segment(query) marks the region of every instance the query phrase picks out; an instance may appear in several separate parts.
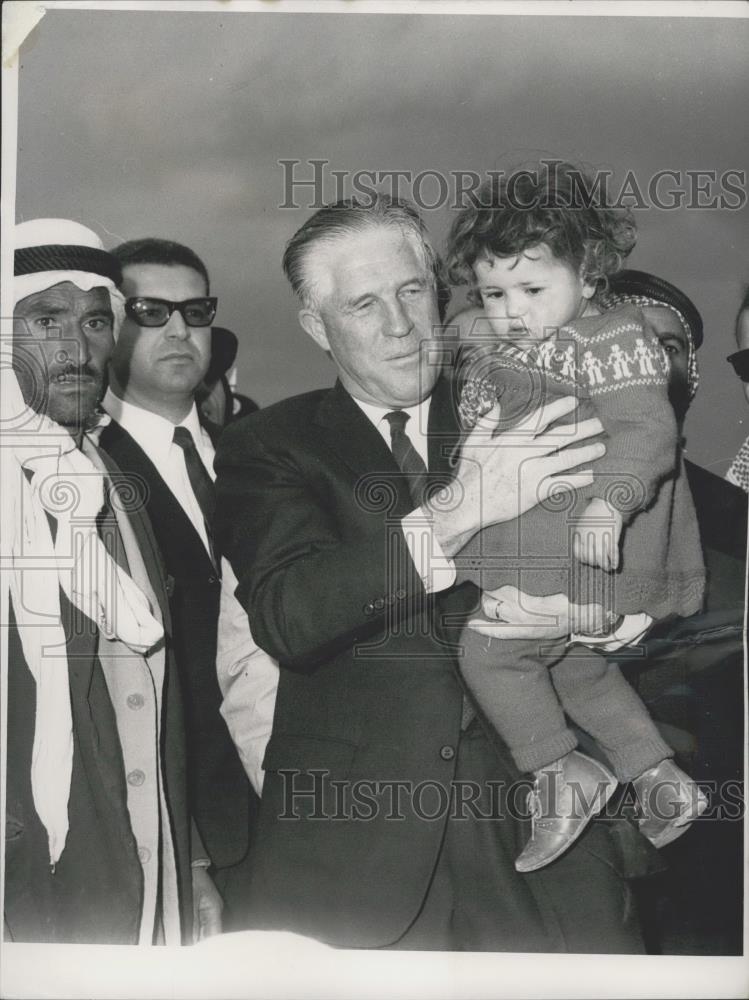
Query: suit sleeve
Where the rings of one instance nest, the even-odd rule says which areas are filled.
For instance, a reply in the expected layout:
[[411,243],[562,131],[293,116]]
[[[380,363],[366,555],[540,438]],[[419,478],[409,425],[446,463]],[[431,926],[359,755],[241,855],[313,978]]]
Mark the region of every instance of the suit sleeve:
[[[589,351],[605,370],[603,384],[590,386],[591,399],[607,434],[605,456],[594,463],[594,483],[590,489],[592,495],[604,498],[621,513],[626,524],[640,511],[648,508],[654,500],[662,483],[675,475],[678,467],[679,436],[675,416],[668,397],[668,360],[652,328],[645,323],[641,311],[637,310],[600,337],[581,344],[583,353]],[[626,376],[617,381],[612,380],[612,350],[619,350],[626,359]]]
[[345,537],[342,533],[355,500],[343,487],[331,487],[313,455],[300,455],[301,446],[285,446],[282,440],[275,448],[259,438],[258,423],[249,428],[244,421],[223,434],[216,460],[217,492],[216,540],[222,554],[227,557],[238,580],[236,596],[247,612],[254,640],[283,666],[303,672],[312,670],[358,640],[373,636],[395,617],[410,614],[425,602],[425,590],[397,522],[388,524],[382,514],[362,515],[363,521]]

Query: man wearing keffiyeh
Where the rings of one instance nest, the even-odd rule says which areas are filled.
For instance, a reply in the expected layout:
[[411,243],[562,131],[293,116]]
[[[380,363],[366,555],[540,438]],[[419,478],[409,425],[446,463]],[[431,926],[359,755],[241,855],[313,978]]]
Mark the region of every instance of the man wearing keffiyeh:
[[[736,320],[736,327],[735,331],[738,351],[727,359],[734,365],[737,375],[742,379],[744,395],[749,403],[749,383],[747,359],[749,355],[749,288],[746,289]],[[725,478],[730,483],[749,493],[749,437],[747,437],[733,460]]]
[[106,367],[123,314],[118,264],[91,230],[67,220],[39,219],[16,226],[11,363],[2,365],[3,489],[3,568],[8,570],[7,769],[4,931],[6,940],[30,942],[177,944],[220,930],[220,902],[203,869],[191,869],[190,859],[205,855],[188,821],[184,780],[184,738],[181,703],[170,646],[166,590],[159,554],[146,518],[133,506],[127,480],[95,443],[97,407],[104,390]]
[[[687,458],[685,468],[697,515],[707,575],[704,612],[687,619],[676,620],[651,633],[642,648],[643,658],[638,666],[639,692],[653,710],[655,717],[688,735],[681,752],[691,753],[685,761],[697,775],[709,775],[717,787],[710,804],[715,817],[730,815],[725,811],[730,781],[740,774],[743,749],[743,645],[747,528],[747,496],[735,486]],[[741,950],[743,901],[741,873],[744,853],[742,822],[697,824],[690,844],[669,857],[669,868],[650,899],[659,899],[651,932],[659,938],[662,953],[668,954],[679,937],[700,939],[704,953],[733,954]],[[630,302],[643,308],[670,360],[669,396],[681,427],[698,386],[697,352],[703,341],[703,318],[686,293],[658,275],[627,269],[611,277],[606,305]]]

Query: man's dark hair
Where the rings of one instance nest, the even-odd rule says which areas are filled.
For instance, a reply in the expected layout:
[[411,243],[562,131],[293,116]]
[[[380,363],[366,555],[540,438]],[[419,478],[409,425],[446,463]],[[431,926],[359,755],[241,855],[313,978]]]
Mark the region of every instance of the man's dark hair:
[[128,265],[141,264],[152,264],[172,266],[179,265],[191,268],[203,277],[206,285],[206,294],[210,294],[210,282],[208,272],[204,264],[194,251],[187,247],[174,241],[159,238],[147,237],[124,242],[109,252],[118,259],[123,269]]

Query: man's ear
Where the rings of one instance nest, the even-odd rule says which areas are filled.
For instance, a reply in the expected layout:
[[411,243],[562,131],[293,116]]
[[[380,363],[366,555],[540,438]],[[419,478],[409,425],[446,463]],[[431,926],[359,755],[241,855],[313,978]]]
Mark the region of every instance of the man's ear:
[[304,330],[315,342],[320,347],[325,351],[329,352],[330,348],[325,328],[324,323],[318,312],[312,309],[305,308],[299,311],[298,316],[300,324]]

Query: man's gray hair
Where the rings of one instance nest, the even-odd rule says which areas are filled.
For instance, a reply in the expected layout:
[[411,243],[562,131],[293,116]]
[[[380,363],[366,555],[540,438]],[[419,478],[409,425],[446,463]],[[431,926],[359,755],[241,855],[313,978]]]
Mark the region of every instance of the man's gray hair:
[[293,289],[305,307],[312,308],[318,305],[315,287],[310,277],[308,265],[311,254],[316,247],[333,244],[338,237],[376,227],[391,227],[400,229],[403,234],[412,236],[423,253],[424,263],[436,289],[441,318],[449,300],[449,292],[443,276],[442,261],[430,242],[426,227],[417,210],[410,202],[377,192],[373,197],[346,199],[318,210],[294,235],[287,244],[282,261],[283,270]]

